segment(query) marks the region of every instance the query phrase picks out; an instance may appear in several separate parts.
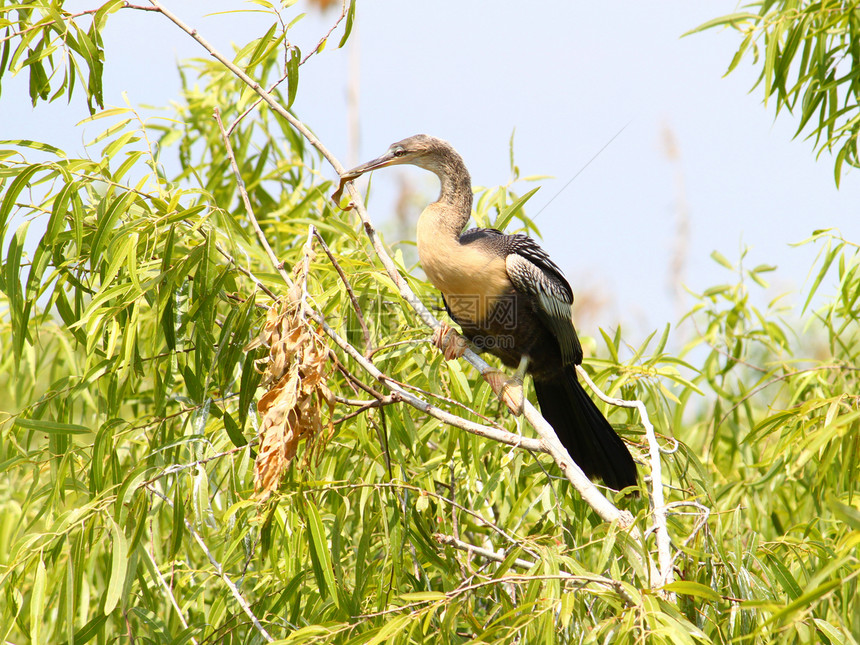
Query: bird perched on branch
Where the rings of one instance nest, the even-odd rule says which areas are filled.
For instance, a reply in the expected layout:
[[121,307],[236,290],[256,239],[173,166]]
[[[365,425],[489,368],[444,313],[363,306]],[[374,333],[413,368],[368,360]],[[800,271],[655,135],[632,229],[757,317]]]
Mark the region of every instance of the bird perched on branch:
[[[426,135],[415,135],[391,145],[386,153],[341,175],[342,184],[370,171],[395,164],[412,164],[435,173],[441,182],[440,198],[425,208],[418,221],[417,244],[422,267],[432,284],[442,292],[447,310],[469,341],[480,351],[488,351],[501,359],[506,366],[518,368],[512,380],[499,373],[489,382],[515,414],[522,411],[522,379],[526,372],[532,375],[540,410],[576,463],[590,478],[600,477],[610,488],[619,489],[637,484],[636,466],[627,448],[578,381],[575,367],[582,362],[583,354],[572,318],[573,292],[560,269],[531,237],[520,234],[511,235],[489,228],[464,229],[470,218],[473,196],[470,176],[461,156],[445,141]],[[462,354],[465,343],[447,328],[433,338],[449,360]]]

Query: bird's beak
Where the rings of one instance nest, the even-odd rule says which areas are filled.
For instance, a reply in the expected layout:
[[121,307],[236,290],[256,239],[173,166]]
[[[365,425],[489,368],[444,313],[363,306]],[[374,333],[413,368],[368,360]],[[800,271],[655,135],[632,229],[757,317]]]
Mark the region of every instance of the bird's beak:
[[366,173],[395,163],[399,159],[390,153],[386,153],[378,158],[358,166],[348,171],[341,175],[341,181],[351,181]]

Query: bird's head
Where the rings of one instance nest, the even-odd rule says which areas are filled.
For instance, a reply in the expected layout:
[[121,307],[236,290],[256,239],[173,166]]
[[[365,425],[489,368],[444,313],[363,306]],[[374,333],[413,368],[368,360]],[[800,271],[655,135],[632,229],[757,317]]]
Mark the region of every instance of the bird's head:
[[440,163],[447,155],[456,154],[450,144],[440,139],[423,134],[418,134],[402,140],[391,145],[385,154],[373,160],[358,166],[344,173],[341,177],[341,181],[351,181],[368,172],[391,165],[406,164],[415,165],[431,171],[436,172]]

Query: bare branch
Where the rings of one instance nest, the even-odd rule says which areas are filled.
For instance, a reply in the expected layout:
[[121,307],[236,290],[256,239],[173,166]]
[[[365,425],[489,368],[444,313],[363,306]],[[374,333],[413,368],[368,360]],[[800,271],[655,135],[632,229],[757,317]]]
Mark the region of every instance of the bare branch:
[[655,528],[658,557],[658,577],[653,586],[661,587],[673,581],[674,575],[672,563],[671,540],[668,532],[667,521],[667,510],[664,495],[662,478],[661,449],[654,430],[649,418],[644,402],[637,400],[626,400],[610,397],[601,391],[591,379],[583,366],[577,365],[577,372],[601,400],[617,407],[636,408],[644,428],[649,447],[651,475],[651,502]]

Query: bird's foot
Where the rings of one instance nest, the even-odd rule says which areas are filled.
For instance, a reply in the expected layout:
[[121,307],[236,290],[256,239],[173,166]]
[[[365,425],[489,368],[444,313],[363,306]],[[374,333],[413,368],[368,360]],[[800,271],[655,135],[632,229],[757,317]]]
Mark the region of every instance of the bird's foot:
[[523,382],[521,378],[516,377],[510,378],[501,370],[491,370],[483,374],[485,380],[488,382],[495,393],[500,399],[506,405],[513,415],[518,416],[522,415],[524,407],[524,397]]
[[468,343],[465,339],[446,323],[442,323],[434,332],[431,343],[442,351],[445,359],[449,361],[462,357],[468,347]]

